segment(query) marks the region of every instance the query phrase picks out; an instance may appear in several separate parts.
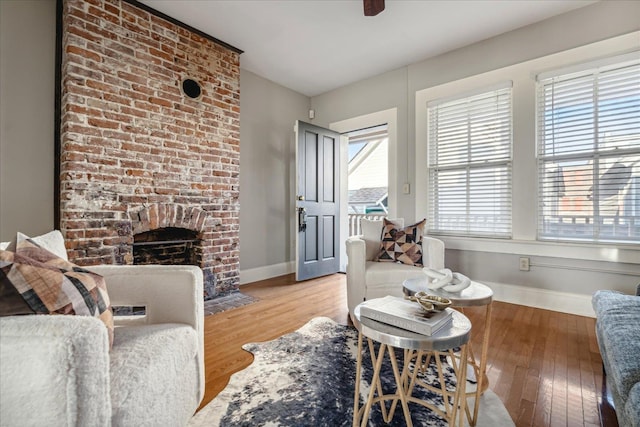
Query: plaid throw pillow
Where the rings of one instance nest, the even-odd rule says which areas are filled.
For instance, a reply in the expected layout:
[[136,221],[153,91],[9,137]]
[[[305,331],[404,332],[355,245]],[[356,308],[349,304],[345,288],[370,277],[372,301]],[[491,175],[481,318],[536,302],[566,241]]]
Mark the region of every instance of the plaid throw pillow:
[[13,286],[22,297],[30,309],[37,314],[59,314],[82,315],[97,317],[107,326],[110,346],[113,342],[113,332],[114,328],[112,312],[104,278],[99,275],[83,269],[68,261],[62,259],[42,248],[22,233],[18,233],[15,253],[10,251],[0,251],[0,282],[3,288]]
[[380,251],[373,261],[388,262],[399,262],[408,265],[423,266],[422,251],[422,237],[426,222],[426,218],[415,224],[402,228],[396,228],[395,224],[385,218],[383,224]]

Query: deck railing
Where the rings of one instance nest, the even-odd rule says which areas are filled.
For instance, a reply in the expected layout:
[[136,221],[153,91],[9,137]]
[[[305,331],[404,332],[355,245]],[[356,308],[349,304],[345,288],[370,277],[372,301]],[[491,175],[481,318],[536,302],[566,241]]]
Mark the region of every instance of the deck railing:
[[370,213],[366,214],[348,214],[349,228],[349,236],[359,235],[362,234],[361,229],[360,223],[362,218],[372,219],[376,220],[381,219],[387,216],[385,213]]
[[[541,233],[541,238],[591,238],[596,232],[592,216],[567,215],[554,217],[544,223]],[[602,217],[597,225],[597,233],[602,237],[619,239],[621,241],[636,241],[640,236],[640,223],[636,216],[618,216],[616,217]],[[388,215],[382,213],[371,213],[367,214],[348,214],[349,236],[362,234],[360,223],[362,218],[373,219],[382,219]],[[456,220],[452,218],[446,223],[447,229],[465,231],[467,217],[459,217],[459,228],[455,226]],[[494,221],[495,217],[490,218],[478,215],[474,217],[474,223],[477,227],[480,224],[486,225]]]
[[[592,215],[555,215],[546,217],[540,226],[539,237],[544,240],[553,239],[576,239],[593,240],[597,235],[599,239],[626,241],[637,241],[640,237],[640,221],[636,215],[601,216],[595,223]],[[490,233],[498,226],[505,223],[505,219],[492,215],[474,215],[468,216],[464,215],[456,216],[449,215],[435,223],[440,230],[454,234],[458,232],[462,235],[470,228],[477,232],[482,231]]]
[[559,216],[547,218],[543,225],[543,229],[541,233],[542,237],[556,237],[579,238],[583,237],[589,239],[596,235],[602,238],[624,241],[637,241],[640,237],[640,222],[637,216],[628,215],[610,216],[602,216],[595,224],[593,216],[579,215],[559,215]]

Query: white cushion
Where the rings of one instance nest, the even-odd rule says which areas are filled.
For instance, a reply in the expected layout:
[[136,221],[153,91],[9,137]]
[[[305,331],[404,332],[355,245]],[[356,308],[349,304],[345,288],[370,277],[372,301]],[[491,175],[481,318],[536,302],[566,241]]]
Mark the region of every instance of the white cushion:
[[74,425],[109,426],[111,417],[111,408],[108,396],[109,388],[108,368],[109,356],[107,330],[98,319],[86,316],[43,315],[0,317],[0,406],[2,410],[0,417],[0,426],[70,426]]
[[[63,236],[59,230],[54,230],[39,236],[29,237],[32,240],[37,244],[60,258],[68,261],[68,257]],[[0,250],[4,250],[15,251],[16,239],[12,240],[14,241],[0,243]],[[25,235],[19,232],[17,233]]]
[[196,359],[198,352],[198,340],[195,329],[187,325],[179,324],[159,324],[116,328],[114,344],[110,354],[112,425],[119,426],[147,425],[152,426],[174,426],[183,425],[184,420],[192,416],[199,404],[198,393],[199,386]]
[[[374,219],[361,218],[361,223],[362,237],[365,242],[366,252],[366,260],[371,262],[378,252],[379,252],[383,226],[383,219],[372,220]],[[396,219],[387,219],[400,228],[404,227],[404,218],[398,218]]]
[[367,290],[367,298],[369,298],[368,292],[372,286],[383,285],[397,283],[401,290],[402,288],[402,282],[407,279],[424,276],[424,274],[421,267],[412,266],[399,263],[384,263],[372,261],[367,261],[365,269],[365,278]]

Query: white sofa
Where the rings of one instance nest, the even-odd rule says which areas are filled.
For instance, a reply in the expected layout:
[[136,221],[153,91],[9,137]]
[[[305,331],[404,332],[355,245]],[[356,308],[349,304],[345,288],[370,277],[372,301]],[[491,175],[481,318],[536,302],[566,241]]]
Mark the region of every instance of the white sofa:
[[[348,261],[347,268],[347,299],[350,316],[353,316],[353,311],[358,304],[365,300],[389,295],[403,296],[402,282],[407,279],[422,275],[422,268],[398,263],[372,261],[380,248],[383,220],[377,220],[361,219],[361,226],[362,234],[348,238],[346,242],[346,248]],[[423,235],[423,263],[425,267],[439,270],[444,268],[444,243],[438,239]],[[391,220],[400,227],[404,226],[404,220],[400,218]]]
[[[109,350],[107,330],[99,319],[85,316],[46,315],[9,316],[0,318],[0,426],[184,426],[195,412],[204,394],[203,271],[197,266],[109,266],[86,267],[104,276],[112,306],[146,306],[145,316],[116,316],[113,348]],[[63,238],[59,232],[52,232],[35,241],[66,260]]]

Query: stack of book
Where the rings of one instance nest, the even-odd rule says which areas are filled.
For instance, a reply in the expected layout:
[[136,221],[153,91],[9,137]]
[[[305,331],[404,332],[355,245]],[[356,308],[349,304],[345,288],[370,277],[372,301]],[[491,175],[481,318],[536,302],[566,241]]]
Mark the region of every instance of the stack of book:
[[427,313],[416,303],[399,297],[389,296],[388,296],[367,301],[360,306],[360,315],[367,318],[413,332],[429,336],[434,334],[451,321],[453,309],[449,308],[439,312]]

